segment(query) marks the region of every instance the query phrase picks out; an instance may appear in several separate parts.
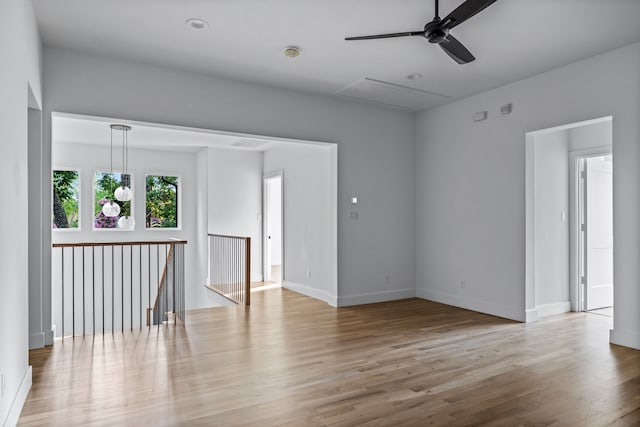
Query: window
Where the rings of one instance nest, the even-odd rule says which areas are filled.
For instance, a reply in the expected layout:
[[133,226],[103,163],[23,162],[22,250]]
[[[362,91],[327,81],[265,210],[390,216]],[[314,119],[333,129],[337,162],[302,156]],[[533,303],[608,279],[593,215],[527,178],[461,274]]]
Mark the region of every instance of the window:
[[[131,176],[119,173],[96,172],[95,176],[94,189],[94,229],[122,229],[133,230],[133,226],[132,221],[122,222],[120,218],[130,219],[132,216],[132,201],[121,201],[115,200],[114,193],[117,188],[123,184],[128,187],[133,191]],[[120,214],[114,217],[108,217],[102,213],[102,207],[112,201],[120,206]]]
[[146,175],[146,206],[145,225],[147,229],[178,228],[179,224],[178,219],[179,211],[178,200],[180,187],[179,182],[179,178],[175,176]]
[[52,225],[53,229],[79,229],[79,172],[76,170],[54,170],[52,178],[53,196],[52,217],[53,221]]

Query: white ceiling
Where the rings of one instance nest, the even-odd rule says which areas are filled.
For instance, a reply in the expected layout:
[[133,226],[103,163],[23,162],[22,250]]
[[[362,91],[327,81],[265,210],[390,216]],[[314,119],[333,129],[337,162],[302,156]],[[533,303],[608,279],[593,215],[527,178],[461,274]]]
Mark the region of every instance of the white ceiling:
[[[314,93],[333,94],[366,78],[414,88],[444,96],[431,98],[413,110],[440,104],[530,76],[640,40],[640,0],[500,0],[451,32],[476,55],[476,62],[459,66],[436,46],[421,38],[408,38],[346,42],[343,37],[380,33],[419,30],[433,17],[433,0],[129,0],[34,0],[39,26],[45,45],[64,47],[106,55]],[[192,17],[204,18],[210,25],[207,30],[196,31],[185,26],[185,20]],[[440,16],[444,16],[463,0],[440,0]],[[301,46],[302,54],[294,59],[284,57],[283,48],[289,45]],[[423,74],[422,80],[407,80],[406,76],[413,73]]]
[[[52,139],[54,144],[63,143],[99,145],[110,145],[110,124],[114,123],[131,125],[132,129],[128,132],[128,141],[131,148],[151,149],[156,150],[196,152],[204,148],[209,147],[256,151],[266,151],[287,140],[267,137],[261,138],[239,134],[141,122],[124,121],[117,119],[61,113],[54,113],[52,121]],[[114,134],[114,144],[119,147],[122,142],[122,133],[117,130]]]

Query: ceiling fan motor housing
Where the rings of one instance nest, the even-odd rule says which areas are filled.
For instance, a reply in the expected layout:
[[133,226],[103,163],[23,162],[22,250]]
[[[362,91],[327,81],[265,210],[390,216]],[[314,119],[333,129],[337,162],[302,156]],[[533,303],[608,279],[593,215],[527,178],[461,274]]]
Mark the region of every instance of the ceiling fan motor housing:
[[445,29],[441,29],[439,28],[427,33],[425,33],[425,36],[430,43],[438,44],[442,42],[446,39],[447,36],[449,31]]
[[441,26],[441,21],[437,16],[435,19],[427,24],[424,29],[425,32],[424,37],[431,43],[438,44],[444,41],[448,35],[449,31],[446,27]]

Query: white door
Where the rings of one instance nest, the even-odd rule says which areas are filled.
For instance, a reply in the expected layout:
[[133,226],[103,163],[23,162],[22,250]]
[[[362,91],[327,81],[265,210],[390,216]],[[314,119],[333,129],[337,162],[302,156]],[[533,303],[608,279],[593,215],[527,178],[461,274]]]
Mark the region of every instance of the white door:
[[586,260],[585,293],[586,310],[590,310],[613,306],[613,226],[612,165],[611,156],[587,158],[585,179],[586,197]]
[[263,215],[264,221],[264,281],[281,284],[283,277],[283,177],[282,172],[281,172],[264,177],[264,211]]

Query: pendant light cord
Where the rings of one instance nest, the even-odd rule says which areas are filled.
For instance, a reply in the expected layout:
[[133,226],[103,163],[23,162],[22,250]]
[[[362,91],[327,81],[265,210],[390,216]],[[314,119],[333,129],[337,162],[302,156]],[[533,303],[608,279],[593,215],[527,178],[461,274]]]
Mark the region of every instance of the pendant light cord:
[[[111,128],[111,133],[110,152],[110,178],[113,179],[113,128]],[[110,183],[110,193],[113,193],[113,186],[111,180]]]
[[[129,152],[128,135],[128,131],[125,131],[125,139],[126,153],[125,172],[128,176],[129,157]],[[128,183],[130,187],[130,182],[128,182]]]
[[126,174],[125,153],[125,138],[126,132],[123,127],[122,132],[122,167],[123,167],[122,171],[121,182],[121,186],[124,187],[124,175]]

